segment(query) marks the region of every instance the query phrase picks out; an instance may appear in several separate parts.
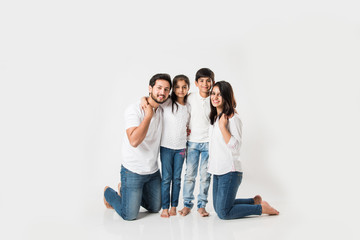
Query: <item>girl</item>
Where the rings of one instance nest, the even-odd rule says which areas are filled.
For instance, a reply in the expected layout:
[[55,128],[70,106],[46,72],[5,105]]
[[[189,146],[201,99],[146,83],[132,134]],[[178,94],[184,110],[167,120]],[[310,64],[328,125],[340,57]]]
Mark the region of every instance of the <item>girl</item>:
[[[166,218],[176,215],[176,208],[178,204],[181,182],[181,174],[186,152],[187,131],[187,127],[190,117],[190,107],[187,103],[188,89],[189,91],[190,83],[188,77],[184,75],[176,75],[173,80],[173,90],[169,99],[160,106],[163,108],[163,127],[160,148],[160,155],[162,174],[161,190],[162,210],[161,216]],[[142,105],[147,104],[143,97],[142,101]],[[171,204],[171,208],[169,212],[170,202]],[[170,192],[170,183],[171,185],[171,195]]]
[[235,110],[236,104],[232,88],[228,82],[220,81],[214,84],[210,97],[211,98],[210,129],[209,158],[208,172],[213,174],[213,203],[215,211],[220,219],[233,219],[240,218],[251,215],[257,215],[266,214],[277,215],[280,213],[273,208],[258,195],[253,198],[245,199],[235,199],[237,191],[242,179],[242,172],[240,158],[240,150],[242,139],[242,123],[238,115]]

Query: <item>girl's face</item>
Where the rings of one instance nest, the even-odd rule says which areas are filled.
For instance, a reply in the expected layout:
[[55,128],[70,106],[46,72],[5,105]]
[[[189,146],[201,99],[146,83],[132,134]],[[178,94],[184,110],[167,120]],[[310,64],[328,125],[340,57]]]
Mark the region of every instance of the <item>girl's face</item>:
[[223,106],[223,100],[219,89],[218,86],[214,86],[211,92],[210,98],[211,96],[211,104],[216,108],[220,108],[218,107],[222,108]]
[[178,98],[182,98],[186,96],[188,93],[189,87],[185,81],[183,80],[179,80],[175,86],[174,89],[175,94]]

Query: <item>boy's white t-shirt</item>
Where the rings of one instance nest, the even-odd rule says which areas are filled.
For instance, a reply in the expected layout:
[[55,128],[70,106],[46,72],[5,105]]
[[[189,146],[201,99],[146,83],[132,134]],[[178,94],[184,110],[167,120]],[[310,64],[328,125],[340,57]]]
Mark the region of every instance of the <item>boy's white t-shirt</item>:
[[[131,146],[128,138],[126,132],[124,137],[122,149],[122,165],[129,170],[138,174],[142,175],[155,173],[159,169],[157,161],[159,153],[160,144],[162,128],[163,109],[159,106],[154,113],[152,118],[146,135],[144,139],[141,144],[136,147]],[[125,129],[139,126],[143,120],[146,113],[141,109],[140,102],[138,102],[130,105],[125,112]]]
[[199,92],[195,93],[189,93],[187,100],[191,107],[191,116],[189,126],[191,132],[187,139],[192,142],[198,142],[200,143],[209,142],[209,131],[210,121],[209,117],[210,113],[210,97],[202,98]]
[[172,109],[172,101],[173,100],[169,99],[164,103],[160,105],[163,109],[163,125],[161,141],[161,146],[164,147],[177,150],[186,148],[187,134],[187,126],[189,122],[190,116],[190,107],[188,104],[184,105],[177,103],[178,109],[174,103],[174,112]]

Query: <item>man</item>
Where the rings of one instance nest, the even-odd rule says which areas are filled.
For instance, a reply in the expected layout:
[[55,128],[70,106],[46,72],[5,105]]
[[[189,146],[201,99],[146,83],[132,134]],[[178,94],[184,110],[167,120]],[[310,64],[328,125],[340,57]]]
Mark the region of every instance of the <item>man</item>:
[[156,74],[150,79],[149,86],[149,91],[148,104],[143,111],[140,106],[140,102],[130,105],[125,112],[125,119],[126,135],[124,139],[122,151],[123,159],[121,169],[121,185],[118,186],[119,194],[107,185],[104,190],[104,202],[107,208],[114,208],[117,213],[125,220],[135,220],[139,212],[140,205],[152,213],[160,211],[161,205],[161,178],[157,162],[159,151],[162,128],[162,110],[159,104],[165,102],[169,95],[171,87],[171,77],[167,74]]

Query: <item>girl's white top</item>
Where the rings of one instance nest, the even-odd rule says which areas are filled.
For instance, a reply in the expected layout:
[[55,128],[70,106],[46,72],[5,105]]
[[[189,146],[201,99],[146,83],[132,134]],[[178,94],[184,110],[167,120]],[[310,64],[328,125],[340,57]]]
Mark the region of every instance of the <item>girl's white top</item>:
[[209,132],[210,141],[209,144],[209,149],[208,172],[217,175],[222,175],[231,172],[237,171],[241,172],[242,171],[240,159],[240,152],[242,141],[242,123],[239,115],[235,113],[233,117],[228,120],[227,128],[231,135],[230,141],[226,144],[220,129],[219,126],[219,119],[216,119],[214,125],[210,125]]
[[186,148],[187,136],[187,126],[189,122],[190,118],[190,107],[188,104],[184,105],[177,103],[178,108],[174,104],[174,111],[172,111],[172,101],[173,100],[169,99],[164,103],[160,105],[163,109],[163,124],[161,142],[160,146],[172,149],[182,149]]

